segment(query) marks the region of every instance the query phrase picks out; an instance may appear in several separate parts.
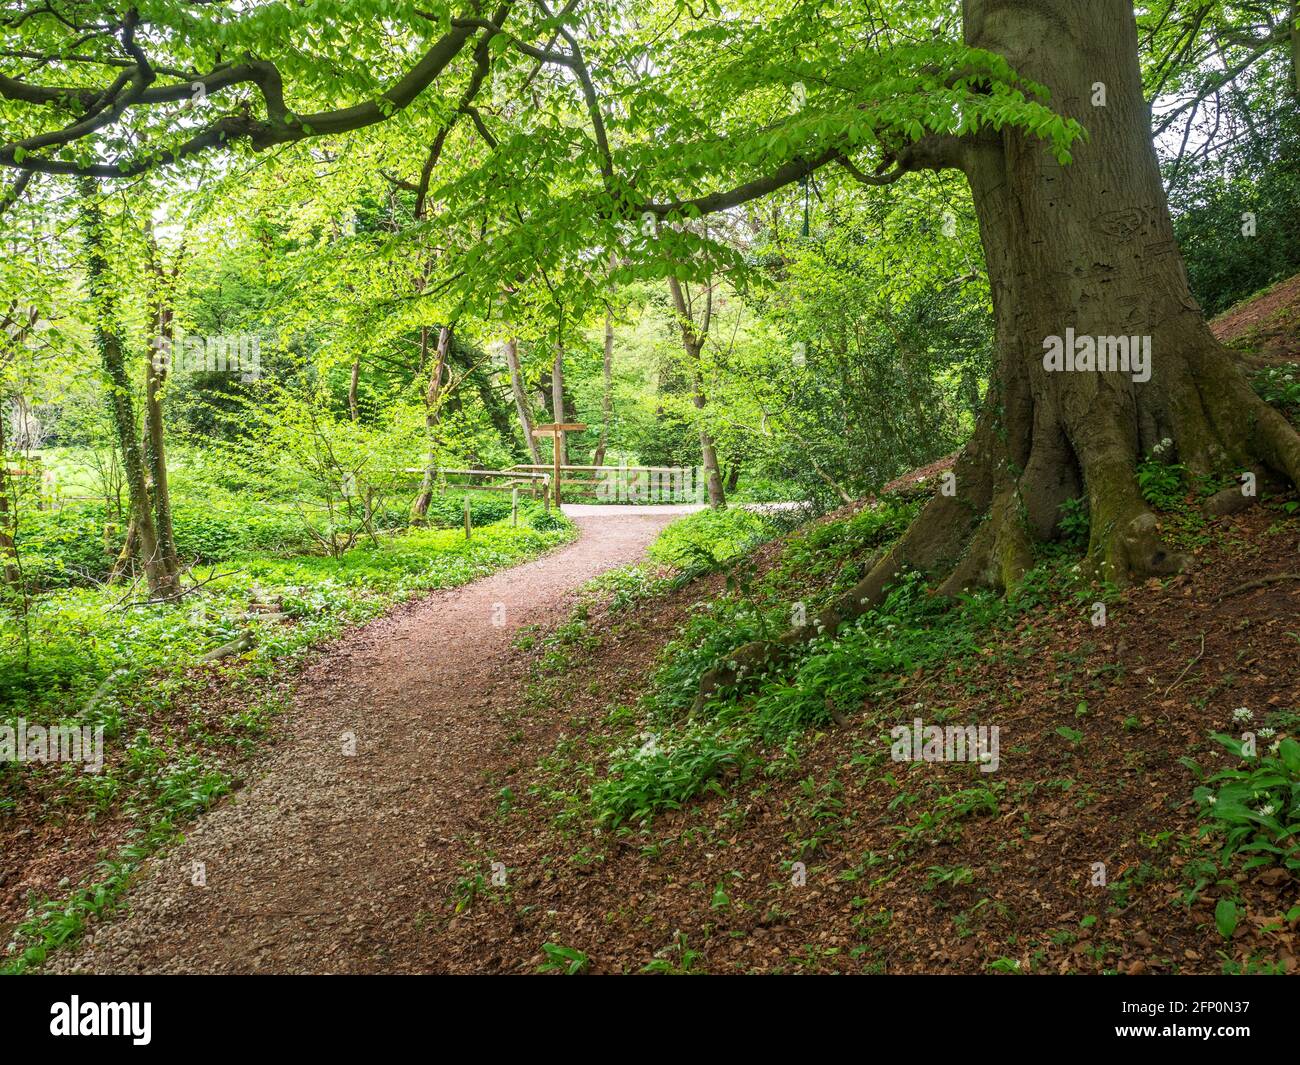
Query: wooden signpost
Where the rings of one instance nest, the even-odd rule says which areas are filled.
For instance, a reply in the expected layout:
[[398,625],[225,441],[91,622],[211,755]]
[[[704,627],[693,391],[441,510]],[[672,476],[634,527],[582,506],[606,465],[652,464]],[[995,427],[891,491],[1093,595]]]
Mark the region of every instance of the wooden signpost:
[[569,431],[583,431],[589,427],[583,423],[549,423],[534,427],[532,435],[536,437],[551,437],[553,442],[553,473],[554,501],[558,509],[561,503],[561,493],[560,446],[564,438],[564,434]]

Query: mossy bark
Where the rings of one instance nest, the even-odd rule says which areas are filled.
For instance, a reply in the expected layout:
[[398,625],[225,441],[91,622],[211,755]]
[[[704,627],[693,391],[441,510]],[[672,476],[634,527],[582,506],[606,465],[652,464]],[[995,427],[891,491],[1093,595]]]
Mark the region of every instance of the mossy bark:
[[97,314],[94,326],[94,338],[108,382],[110,409],[121,452],[141,561],[151,596],[165,599],[179,596],[180,588],[176,573],[170,570],[162,555],[146,480],[143,449],[137,432],[132,390],[125,363],[124,345],[116,320],[114,293],[105,249],[106,235],[95,179],[82,178],[80,184],[82,230],[86,253],[88,287]]

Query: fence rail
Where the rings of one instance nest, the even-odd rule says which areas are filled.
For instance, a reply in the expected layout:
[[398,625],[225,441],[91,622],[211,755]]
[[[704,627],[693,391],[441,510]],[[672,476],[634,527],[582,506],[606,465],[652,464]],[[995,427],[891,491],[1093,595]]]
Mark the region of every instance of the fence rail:
[[[435,472],[439,493],[444,495],[449,487],[459,491],[470,491],[474,490],[493,491],[527,486],[534,497],[540,497],[549,508],[549,493],[551,478],[549,473],[528,472],[517,470],[504,470],[437,468]],[[505,479],[503,484],[449,483],[446,478],[450,476]],[[425,468],[405,468],[404,472],[414,474],[426,474]]]
[[[439,468],[435,470],[439,492],[444,495],[449,487],[457,491],[491,491],[530,485],[534,495],[549,501],[554,488],[574,488],[592,491],[601,487],[603,478],[616,477],[631,482],[609,486],[616,499],[626,498],[623,491],[636,498],[643,492],[660,493],[682,500],[696,496],[702,483],[694,469],[666,466],[589,465],[567,464],[559,465],[517,464],[505,470],[469,468]],[[499,483],[450,483],[448,477],[494,480]],[[423,475],[426,471],[422,468],[407,468],[406,473]],[[558,469],[558,484],[553,482]]]

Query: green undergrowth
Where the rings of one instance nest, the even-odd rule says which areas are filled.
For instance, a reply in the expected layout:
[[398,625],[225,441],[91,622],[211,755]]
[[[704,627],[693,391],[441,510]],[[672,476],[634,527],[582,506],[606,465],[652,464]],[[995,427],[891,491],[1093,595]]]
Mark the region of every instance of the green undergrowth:
[[988,649],[1031,606],[1040,602],[1051,576],[1044,569],[1010,598],[989,594],[966,596],[955,606],[931,594],[917,574],[905,577],[877,609],[867,612],[833,635],[819,636],[763,678],[757,690],[720,691],[697,709],[693,706],[701,674],[745,641],[777,633],[776,624],[788,620],[788,604],[761,607],[735,596],[714,600],[697,613],[666,648],[640,707],[645,732],[611,754],[607,774],[593,782],[590,795],[591,812],[597,820],[611,826],[640,821],[714,787],[723,771],[753,772],[792,757],[803,734],[861,713],[864,706],[893,703],[910,675],[920,669],[953,668]]
[[720,565],[747,553],[776,534],[781,527],[779,519],[765,512],[734,506],[722,510],[706,509],[684,517],[666,527],[649,549],[649,555],[655,561],[683,568]]
[[[573,523],[552,517],[545,530],[502,522],[476,529],[469,541],[459,529],[420,529],[360,545],[338,559],[308,555],[285,558],[249,552],[192,573],[201,586],[177,605],[137,605],[123,586],[73,587],[33,599],[26,620],[9,611],[0,628],[0,725],[71,725],[103,729],[105,763],[101,773],[85,773],[79,764],[10,762],[0,765],[0,818],[108,822],[123,818],[130,826],[126,842],[115,855],[102,861],[88,882],[61,899],[29,899],[29,913],[11,937],[1,971],[18,972],[42,963],[50,951],[80,935],[88,917],[114,905],[139,863],[230,788],[241,758],[264,741],[284,698],[267,690],[312,648],[352,625],[372,619],[403,599],[430,590],[454,587],[536,556],[574,537]],[[250,648],[201,669],[201,656],[246,635],[251,637]],[[255,603],[285,616],[277,619],[249,609]],[[218,672],[221,697],[213,697],[211,687]]]
[[[559,751],[553,767],[586,784],[585,795],[569,790],[556,796],[569,818],[581,812],[610,828],[641,821],[719,786],[730,775],[769,771],[793,752],[804,735],[879,702],[893,702],[906,677],[924,668],[952,668],[989,648],[1027,610],[1062,591],[1071,578],[1059,561],[1043,565],[1010,597],[982,594],[964,597],[955,605],[931,594],[918,574],[904,578],[881,605],[831,635],[816,638],[762,678],[758,687],[722,691],[695,707],[700,676],[745,643],[773,637],[814,614],[860,580],[877,557],[903,531],[922,503],[914,499],[892,499],[808,526],[787,537],[770,569],[758,576],[747,553],[716,561],[711,569],[727,575],[725,594],[693,604],[689,618],[663,649],[638,705],[615,707],[610,714],[611,734],[603,749]],[[542,671],[559,675],[578,651],[597,642],[588,628],[588,611],[581,609],[549,637]],[[639,570],[604,578],[608,601],[639,602],[675,582],[672,578]],[[686,542],[685,530],[672,527],[663,540],[675,545]]]

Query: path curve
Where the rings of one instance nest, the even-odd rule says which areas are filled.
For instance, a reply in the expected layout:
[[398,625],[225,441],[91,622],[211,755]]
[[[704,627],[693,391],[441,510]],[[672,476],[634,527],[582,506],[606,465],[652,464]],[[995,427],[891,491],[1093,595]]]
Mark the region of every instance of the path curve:
[[[304,672],[286,722],[286,734],[253,781],[190,827],[186,840],[150,862],[127,899],[128,912],[99,927],[78,950],[51,958],[50,971],[132,973],[345,973],[435,971],[438,963],[409,948],[424,939],[427,919],[444,912],[448,887],[459,875],[456,840],[472,835],[490,764],[487,759],[507,729],[493,710],[498,692],[514,682],[512,642],[519,627],[553,620],[585,581],[610,568],[637,560],[678,509],[637,507],[576,516],[580,539],[537,560],[410,603],[340,639]],[[356,755],[343,754],[344,733],[356,734]],[[202,863],[207,886],[193,885],[195,862]]]

